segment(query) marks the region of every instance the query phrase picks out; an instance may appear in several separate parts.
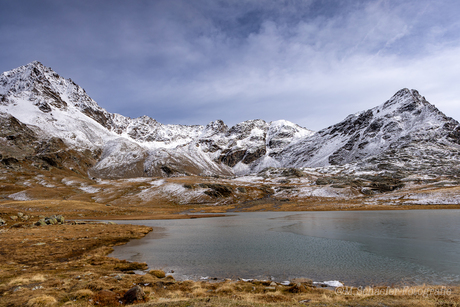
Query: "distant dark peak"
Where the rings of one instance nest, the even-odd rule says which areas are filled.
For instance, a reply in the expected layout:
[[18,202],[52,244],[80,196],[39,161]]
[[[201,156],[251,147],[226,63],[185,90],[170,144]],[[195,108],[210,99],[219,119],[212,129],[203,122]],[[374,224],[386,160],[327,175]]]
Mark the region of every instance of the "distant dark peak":
[[384,103],[383,108],[384,109],[392,108],[393,106],[398,105],[398,110],[402,112],[407,111],[412,111],[424,105],[429,105],[429,104],[424,97],[420,95],[418,91],[414,89],[410,90],[407,87],[398,91],[391,99]]
[[43,74],[46,70],[51,70],[51,69],[44,66],[41,62],[37,61],[34,61],[26,65],[25,66],[25,67],[30,69],[32,73],[35,73],[35,75],[39,75]]
[[25,66],[33,66],[40,67],[44,67],[44,66],[41,62],[34,60],[36,61],[33,61],[27,65]]
[[205,130],[211,130],[217,132],[226,132],[228,129],[228,127],[222,120],[218,119],[220,120],[213,121],[206,125]]
[[162,124],[158,122],[154,119],[146,115],[142,115],[144,116],[139,117],[139,120],[143,123],[147,125],[155,126],[156,125],[162,125]]

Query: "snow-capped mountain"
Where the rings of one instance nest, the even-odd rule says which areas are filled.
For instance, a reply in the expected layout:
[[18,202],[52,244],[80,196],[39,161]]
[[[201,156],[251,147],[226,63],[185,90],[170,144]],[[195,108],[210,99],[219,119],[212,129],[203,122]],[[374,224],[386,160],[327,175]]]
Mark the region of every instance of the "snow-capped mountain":
[[379,166],[384,169],[394,169],[419,170],[423,168],[433,171],[436,166],[441,166],[440,171],[446,171],[451,165],[456,165],[459,158],[460,148],[460,126],[457,121],[446,116],[430,103],[415,90],[401,89],[392,98],[383,104],[372,109],[348,116],[344,121],[320,131],[311,137],[285,147],[277,156],[283,166],[296,167],[316,167],[354,163],[370,168]]
[[0,74],[0,120],[3,124],[0,138],[2,159],[26,159],[41,167],[45,164],[87,173],[92,177],[115,178],[150,176],[167,176],[184,174],[233,176],[259,172],[268,167],[324,167],[332,165],[352,164],[361,169],[396,170],[419,170],[456,173],[460,152],[460,126],[457,121],[444,115],[415,90],[402,89],[385,103],[372,109],[348,116],[344,121],[315,133],[288,121],[283,120],[268,122],[259,119],[246,121],[229,128],[221,119],[204,126],[164,125],[147,116],[132,119],[119,114],[109,113],[88,96],[84,90],[70,79],[66,79],[37,61]]
[[[0,74],[0,111],[5,119],[12,116],[33,131],[41,141],[45,143],[52,138],[61,139],[63,143],[59,150],[68,150],[62,146],[79,151],[88,150],[97,161],[94,165],[89,165],[88,171],[91,176],[112,178],[146,176],[168,176],[174,174],[231,175],[256,171],[265,166],[276,166],[280,163],[271,157],[290,144],[309,136],[314,132],[287,121],[279,121],[268,123],[262,120],[252,120],[241,123],[229,128],[220,120],[211,123],[206,126],[164,125],[147,116],[132,119],[118,114],[109,113],[88,96],[84,90],[70,79],[65,79],[52,70],[38,62],[33,62],[27,65]],[[4,144],[11,149],[18,144]]]

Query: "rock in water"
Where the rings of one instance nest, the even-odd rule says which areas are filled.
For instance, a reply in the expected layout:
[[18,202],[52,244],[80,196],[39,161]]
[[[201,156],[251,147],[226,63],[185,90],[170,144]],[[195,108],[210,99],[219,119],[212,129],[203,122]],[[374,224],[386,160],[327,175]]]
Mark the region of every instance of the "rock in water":
[[123,297],[123,301],[127,304],[129,304],[134,303],[134,302],[143,300],[145,296],[145,294],[143,290],[139,285],[135,286],[126,292]]

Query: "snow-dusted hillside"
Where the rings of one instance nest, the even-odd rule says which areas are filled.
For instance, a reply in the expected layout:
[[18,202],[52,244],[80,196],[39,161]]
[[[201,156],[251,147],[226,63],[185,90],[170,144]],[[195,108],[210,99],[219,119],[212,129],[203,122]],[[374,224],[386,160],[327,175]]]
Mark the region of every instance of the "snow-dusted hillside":
[[[0,110],[2,121],[14,128],[3,128],[1,159],[10,157],[23,159],[43,154],[43,163],[57,164],[49,154],[73,150],[72,166],[85,171],[92,177],[117,178],[149,176],[168,176],[185,174],[234,176],[257,173],[269,167],[292,167],[297,168],[352,164],[354,169],[377,171],[398,171],[403,170],[457,174],[460,157],[460,126],[458,122],[446,116],[429,103],[415,90],[404,89],[396,93],[390,100],[375,108],[348,116],[345,120],[316,133],[285,120],[270,122],[258,119],[246,121],[229,128],[221,119],[204,126],[164,125],[147,116],[132,119],[119,114],[109,113],[88,96],[81,87],[38,62],[33,62],[0,75]],[[61,167],[71,167],[63,162],[70,160],[61,154]],[[77,162],[80,156],[86,157],[84,163]],[[24,141],[29,134],[30,144]],[[10,130],[14,132],[15,136],[9,136]]]
[[402,89],[395,94],[392,98],[383,104],[372,109],[354,114],[349,116],[343,121],[318,132],[313,136],[284,148],[277,156],[283,167],[321,167],[331,165],[343,165],[349,163],[358,163],[363,167],[373,167],[380,163],[393,164],[414,169],[428,161],[429,163],[434,160],[448,162],[459,159],[460,141],[459,135],[460,127],[459,123],[455,120],[446,116],[427,101],[416,90]]
[[217,175],[231,176],[235,173],[246,173],[258,170],[266,166],[275,166],[279,163],[271,157],[290,144],[314,133],[287,121],[279,121],[268,123],[262,120],[253,120],[244,122],[229,128],[220,120],[211,123],[206,126],[164,125],[147,116],[132,119],[121,115],[107,112],[88,96],[84,90],[70,79],[65,79],[52,70],[37,62],[32,63],[3,73],[0,77],[0,112],[11,115],[35,131],[42,139],[59,138],[70,148],[77,150],[91,150],[100,160],[89,170],[90,176],[110,178],[182,174]]

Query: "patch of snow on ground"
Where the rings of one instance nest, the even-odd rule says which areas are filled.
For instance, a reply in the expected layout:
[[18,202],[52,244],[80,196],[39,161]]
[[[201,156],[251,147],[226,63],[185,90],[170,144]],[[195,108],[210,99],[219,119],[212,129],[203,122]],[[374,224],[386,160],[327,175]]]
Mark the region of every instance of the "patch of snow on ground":
[[151,178],[149,177],[137,177],[135,178],[121,179],[125,182],[147,182],[151,180]]
[[32,186],[32,182],[31,184],[30,180],[27,180],[23,182],[22,185],[30,187]]
[[263,177],[255,176],[247,175],[249,176],[238,177],[232,180],[235,180],[233,181],[246,182],[256,182],[263,181],[264,179]]
[[64,184],[68,186],[72,186],[80,183],[77,181],[65,178],[64,178],[60,181]]
[[458,195],[445,193],[421,193],[417,194],[407,195],[408,200],[403,202],[405,204],[419,204],[423,205],[440,204],[460,204],[460,199]]
[[90,194],[99,192],[101,190],[100,188],[96,188],[91,186],[82,186],[80,187],[79,188],[79,189],[87,193],[91,193]]
[[165,180],[163,179],[159,179],[161,180],[157,180],[150,182],[150,185],[157,187],[158,187],[164,184],[165,182]]
[[313,282],[313,284],[321,284],[326,285],[330,287],[342,287],[344,286],[341,282],[337,281],[326,281],[322,282]]
[[41,185],[45,187],[52,188],[56,187],[56,186],[44,180],[40,180],[38,183]]
[[[181,204],[186,204],[195,200],[199,197],[203,195],[203,191],[200,189],[193,189],[191,190],[184,187],[180,184],[172,183],[168,183],[160,186],[154,186],[150,188],[143,190],[136,195],[144,201],[147,201],[157,196],[163,197],[173,201],[179,202]],[[160,181],[165,181],[163,180],[157,180]]]
[[348,197],[350,193],[348,189],[335,189],[327,187],[320,188],[310,187],[302,187],[299,192],[297,196],[300,197],[317,197],[338,198],[343,198]]
[[31,200],[31,198],[27,196],[27,192],[26,191],[22,191],[9,195],[8,197],[14,200],[20,201],[24,201]]

